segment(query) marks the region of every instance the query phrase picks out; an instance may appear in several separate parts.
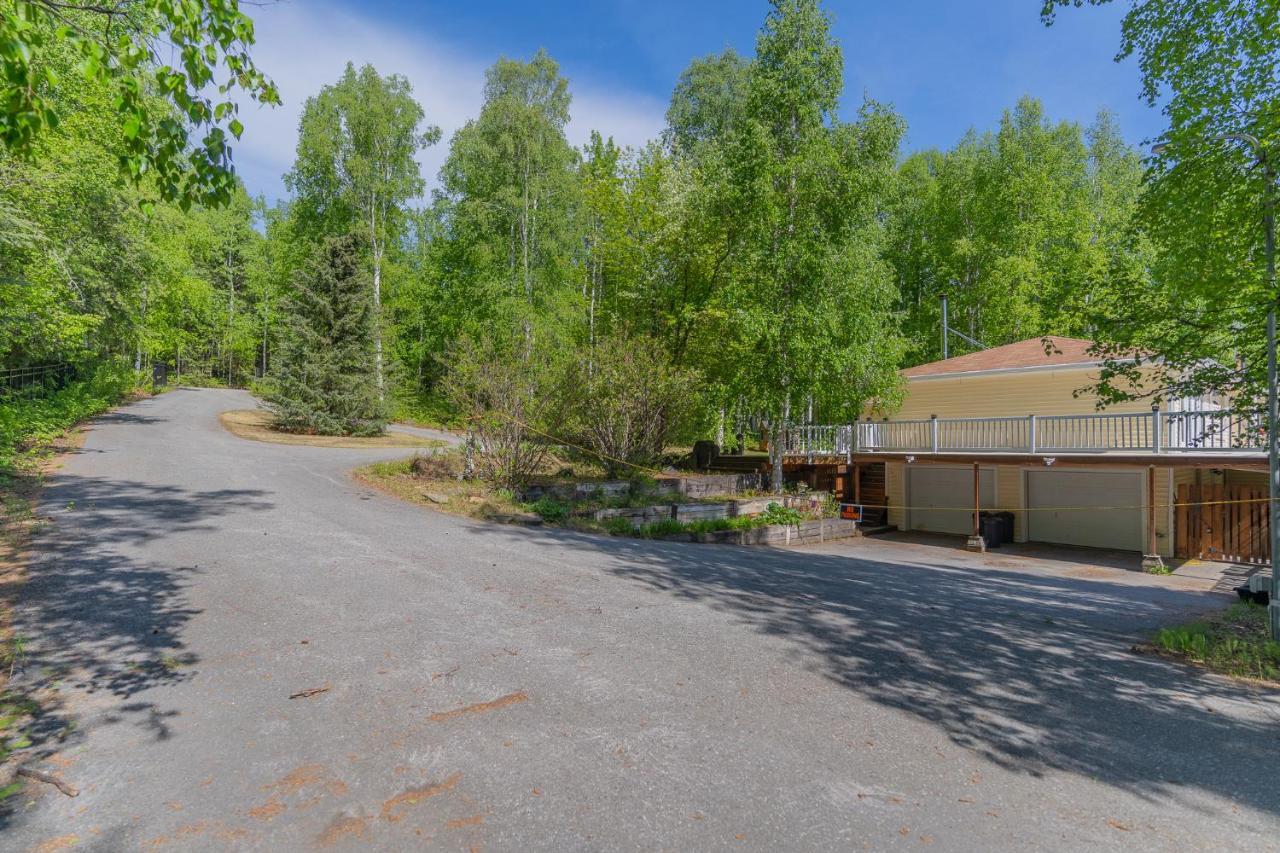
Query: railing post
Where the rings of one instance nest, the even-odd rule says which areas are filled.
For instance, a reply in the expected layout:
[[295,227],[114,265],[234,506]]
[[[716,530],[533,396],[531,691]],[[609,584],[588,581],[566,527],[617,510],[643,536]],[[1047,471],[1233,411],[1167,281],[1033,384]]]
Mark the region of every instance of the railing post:
[[931,434],[931,443],[932,453],[936,455],[939,451],[939,429],[938,416],[932,413],[930,422]]
[[854,452],[856,453],[860,451],[860,428],[861,422],[860,418],[854,421],[854,429],[853,436],[851,441]]
[[1161,415],[1158,402],[1152,404],[1152,432],[1153,451],[1158,454],[1162,452],[1161,427]]
[[1028,416],[1028,430],[1029,452],[1033,454],[1037,452],[1037,420],[1036,415],[1032,414]]
[[857,432],[857,425],[855,421],[849,425],[849,434],[846,445],[847,464],[852,464],[855,451],[855,447]]

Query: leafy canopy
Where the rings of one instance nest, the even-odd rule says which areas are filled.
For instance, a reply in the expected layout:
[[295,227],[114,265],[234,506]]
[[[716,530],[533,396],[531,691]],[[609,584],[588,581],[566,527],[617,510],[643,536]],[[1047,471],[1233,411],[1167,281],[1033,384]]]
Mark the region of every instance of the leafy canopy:
[[[1180,4],[1165,0],[1133,0],[1123,22],[1119,59],[1136,56],[1142,73],[1142,96],[1152,105],[1160,104],[1169,124],[1159,148],[1148,161],[1150,171],[1135,225],[1156,248],[1149,280],[1135,279],[1128,298],[1098,319],[1104,354],[1112,356],[1099,391],[1116,400],[1136,393],[1158,396],[1230,395],[1237,407],[1261,406],[1266,393],[1265,318],[1279,296],[1266,280],[1263,217],[1267,202],[1280,203],[1275,173],[1280,162],[1280,0],[1200,0]],[[1083,6],[1082,0],[1047,0],[1042,8],[1045,21],[1050,23],[1058,6]],[[1134,349],[1158,353],[1159,360],[1124,361]],[[1128,392],[1148,367],[1147,381]],[[1242,137],[1244,133],[1258,140],[1258,148]]]
[[252,21],[240,11],[238,0],[110,0],[104,4],[87,0],[13,0],[0,9],[0,148],[29,157],[37,140],[66,117],[67,105],[49,94],[58,81],[59,67],[49,59],[65,44],[78,56],[78,72],[111,88],[116,126],[124,145],[119,157],[121,169],[137,184],[149,179],[164,200],[178,203],[185,211],[194,204],[217,205],[229,201],[236,185],[230,140],[242,135],[236,92],[263,104],[280,104],[276,87],[248,55],[255,38]]

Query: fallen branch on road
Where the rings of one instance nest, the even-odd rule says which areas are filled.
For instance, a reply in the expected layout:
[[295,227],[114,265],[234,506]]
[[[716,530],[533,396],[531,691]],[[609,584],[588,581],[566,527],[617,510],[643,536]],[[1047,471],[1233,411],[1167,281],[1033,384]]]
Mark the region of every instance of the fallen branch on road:
[[15,774],[54,786],[67,797],[77,797],[79,792],[77,788],[66,782],[50,774],[27,767],[19,767]]

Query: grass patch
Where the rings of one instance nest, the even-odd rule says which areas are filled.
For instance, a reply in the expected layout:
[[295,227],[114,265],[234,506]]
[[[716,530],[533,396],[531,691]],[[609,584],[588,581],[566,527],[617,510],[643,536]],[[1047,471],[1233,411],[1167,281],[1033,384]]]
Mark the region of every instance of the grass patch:
[[219,420],[225,429],[240,438],[271,443],[340,448],[388,448],[405,447],[430,448],[443,446],[444,442],[403,433],[389,432],[380,436],[363,437],[359,436],[329,436],[284,432],[270,427],[271,414],[263,410],[236,410],[219,414]]
[[1155,651],[1190,661],[1226,675],[1280,682],[1280,644],[1269,639],[1266,608],[1250,603],[1238,603],[1222,613],[1183,625],[1163,629],[1157,633],[1153,645]]
[[510,492],[492,487],[480,481],[460,479],[463,463],[461,451],[453,449],[429,455],[419,455],[401,460],[374,463],[357,469],[352,475],[359,481],[400,498],[452,514],[484,520],[492,520],[530,515],[525,507],[518,503]]

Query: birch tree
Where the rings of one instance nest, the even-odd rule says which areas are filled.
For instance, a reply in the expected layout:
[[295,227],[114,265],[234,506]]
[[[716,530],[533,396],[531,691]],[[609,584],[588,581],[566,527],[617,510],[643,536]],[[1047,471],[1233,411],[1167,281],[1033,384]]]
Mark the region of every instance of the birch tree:
[[502,58],[486,72],[485,101],[479,116],[455,133],[449,158],[442,169],[438,209],[450,246],[447,267],[468,292],[474,325],[499,317],[518,326],[531,353],[535,325],[541,322],[558,326],[571,316],[567,302],[579,298],[570,266],[577,238],[573,218],[578,186],[575,171],[578,155],[565,138],[571,100],[566,79],[560,75],[557,63],[541,50],[529,62]]
[[900,119],[884,107],[865,103],[856,123],[841,123],[836,113],[844,75],[840,47],[830,38],[830,21],[816,0],[776,0],[759,35],[749,78],[746,114],[734,148],[733,181],[746,235],[739,253],[738,276],[727,294],[738,335],[739,389],[770,415],[773,488],[782,488],[782,441],[792,408],[825,387],[851,411],[892,388],[900,349],[892,315],[892,284],[877,247],[903,126]]

